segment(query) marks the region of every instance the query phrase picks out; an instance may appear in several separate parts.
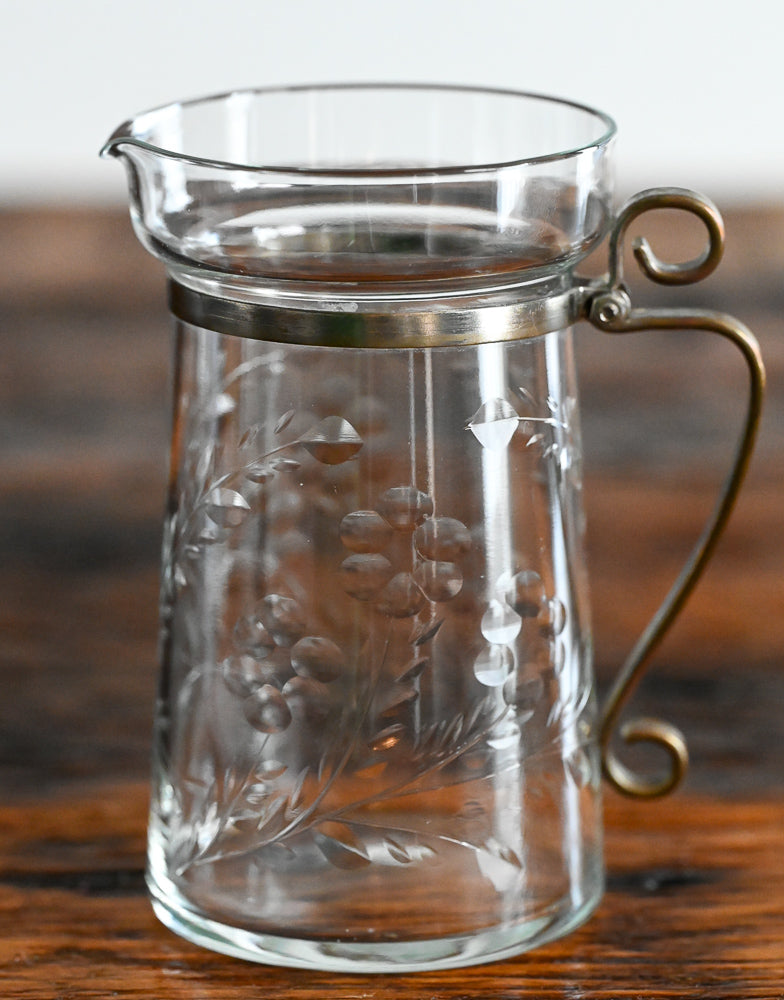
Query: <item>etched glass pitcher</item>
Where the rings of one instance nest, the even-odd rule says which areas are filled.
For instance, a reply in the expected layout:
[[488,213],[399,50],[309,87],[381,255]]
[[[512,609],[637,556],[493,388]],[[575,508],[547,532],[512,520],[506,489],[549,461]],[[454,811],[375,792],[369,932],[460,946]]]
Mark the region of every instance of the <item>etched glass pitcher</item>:
[[[697,261],[664,265],[643,242],[636,250],[642,268],[657,281],[684,284],[712,271],[721,253],[721,222],[710,202],[678,189],[645,192],[612,218],[611,149],[615,126],[607,116],[575,104],[531,95],[441,87],[336,86],[236,93],[149,111],[118,128],[104,148],[128,168],[133,222],[143,244],[167,265],[176,333],[173,440],[162,575],[161,684],[157,708],[148,879],[156,911],[164,922],[193,941],[242,957],[292,966],[377,971],[456,967],[514,954],[565,933],[589,915],[603,891],[601,774],[630,794],[660,795],[676,782],[687,760],[681,735],[661,721],[628,724],[622,738],[658,741],[670,751],[672,770],[661,778],[637,778],[611,750],[615,717],[645,658],[685,599],[728,514],[748,459],[761,398],[762,372],[753,339],[738,323],[718,314],[632,310],[620,274],[623,235],[630,220],[650,207],[686,208],[706,223],[710,245]],[[712,328],[740,345],[752,375],[751,403],[740,449],[717,510],[663,609],[628,661],[602,713],[596,706],[582,534],[581,451],[570,327],[583,317],[609,332],[668,326]],[[596,283],[577,278],[574,267],[610,231],[610,275]]]

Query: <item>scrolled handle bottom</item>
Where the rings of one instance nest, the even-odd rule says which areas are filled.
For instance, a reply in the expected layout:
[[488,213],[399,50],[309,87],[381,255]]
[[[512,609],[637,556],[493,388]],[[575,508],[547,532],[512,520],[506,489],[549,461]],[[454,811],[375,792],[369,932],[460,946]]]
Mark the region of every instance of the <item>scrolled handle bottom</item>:
[[681,732],[671,724],[657,719],[642,718],[626,722],[620,729],[619,738],[626,744],[653,743],[667,753],[670,766],[667,773],[662,778],[645,778],[628,768],[609,747],[605,747],[603,758],[603,769],[606,780],[620,793],[640,798],[656,798],[666,795],[680,783],[687,771],[689,758],[685,739]]

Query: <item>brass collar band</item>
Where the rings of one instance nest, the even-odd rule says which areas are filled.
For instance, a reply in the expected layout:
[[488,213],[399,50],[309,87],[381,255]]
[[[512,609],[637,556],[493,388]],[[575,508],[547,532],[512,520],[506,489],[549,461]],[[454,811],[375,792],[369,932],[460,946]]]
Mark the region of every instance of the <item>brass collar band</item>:
[[296,307],[225,298],[195,290],[171,278],[169,285],[169,305],[174,316],[191,325],[220,333],[263,341],[314,346],[389,349],[475,345],[536,337],[568,327],[584,316],[585,289],[579,286],[558,290],[553,294],[513,301],[508,294],[473,301],[471,308],[457,306],[454,299],[440,305],[429,302],[430,308],[421,308],[410,300],[404,303],[386,302],[382,310],[377,301],[364,308],[352,302],[318,308]]

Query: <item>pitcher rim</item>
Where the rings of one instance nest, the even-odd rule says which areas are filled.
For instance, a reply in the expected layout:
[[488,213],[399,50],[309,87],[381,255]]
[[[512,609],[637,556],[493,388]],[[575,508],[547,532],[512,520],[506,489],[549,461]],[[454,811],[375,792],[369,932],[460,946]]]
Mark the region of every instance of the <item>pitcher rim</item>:
[[[443,177],[495,172],[537,164],[568,160],[585,152],[608,146],[617,134],[617,125],[612,116],[588,104],[540,92],[463,84],[426,83],[399,81],[392,82],[358,82],[307,83],[240,88],[183,100],[168,102],[137,113],[117,127],[100,150],[101,157],[121,155],[123,146],[130,145],[156,155],[186,163],[226,170],[238,170],[266,176],[288,175],[305,179],[346,179],[391,180],[414,176]],[[141,119],[176,107],[189,108],[242,96],[248,97],[313,91],[321,92],[361,90],[435,91],[483,96],[501,96],[525,99],[573,109],[589,114],[604,124],[604,130],[596,139],[553,152],[510,160],[455,164],[444,166],[425,166],[313,167],[297,165],[254,165],[174,151],[133,135],[131,129]]]

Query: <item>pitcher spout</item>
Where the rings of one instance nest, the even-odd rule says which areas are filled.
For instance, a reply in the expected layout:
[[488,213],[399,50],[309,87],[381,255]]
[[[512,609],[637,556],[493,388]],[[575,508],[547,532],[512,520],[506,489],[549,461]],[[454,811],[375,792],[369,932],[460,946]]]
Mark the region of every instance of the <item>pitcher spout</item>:
[[136,141],[133,136],[132,131],[132,121],[128,120],[119,126],[106,141],[100,150],[99,154],[101,158],[120,158],[123,154],[123,145],[127,143],[132,143]]

